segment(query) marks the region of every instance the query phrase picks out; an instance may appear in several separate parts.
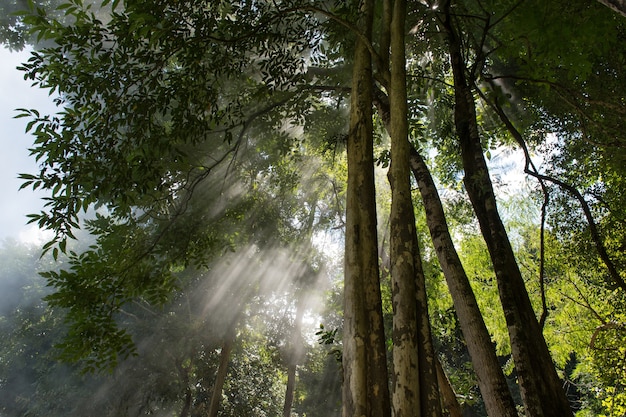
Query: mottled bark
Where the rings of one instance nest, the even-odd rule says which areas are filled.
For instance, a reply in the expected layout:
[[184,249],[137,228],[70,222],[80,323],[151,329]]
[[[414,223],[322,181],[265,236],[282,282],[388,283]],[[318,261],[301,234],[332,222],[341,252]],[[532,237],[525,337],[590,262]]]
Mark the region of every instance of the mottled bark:
[[[372,109],[372,64],[368,45],[358,36],[355,48],[351,99],[350,124],[347,147],[348,175],[346,198],[346,225],[345,250],[343,366],[344,370],[343,417],[390,417],[390,405],[379,275],[374,176]],[[363,0],[359,25],[366,39],[371,39],[373,12],[373,0]]]
[[410,184],[408,156],[408,134],[404,44],[404,20],[406,4],[404,0],[394,0],[393,5],[393,18],[391,24],[391,55],[390,112],[391,162],[388,176],[392,192],[390,219],[390,263],[393,316],[393,355],[392,408],[394,417],[421,416],[421,411],[418,322],[417,317],[417,287],[418,274],[416,262],[420,262]]
[[471,87],[466,78],[464,61],[459,38],[452,24],[449,7],[446,7],[443,25],[447,33],[455,88],[455,121],[456,133],[459,139],[464,170],[464,184],[475,212],[493,264],[511,343],[512,352],[519,381],[520,389],[524,403],[526,416],[530,417],[573,416],[572,412],[562,387],[527,292],[507,234],[497,210],[496,200],[479,137],[474,100]]
[[448,228],[446,219],[437,189],[427,166],[416,150],[411,148],[411,167],[423,201],[427,223],[436,253],[447,283],[472,362],[488,415],[494,417],[517,417],[515,405],[496,355],[495,349],[479,308],[471,286],[456,250]]
[[389,95],[390,111],[391,163],[388,175],[392,191],[392,198],[390,218],[390,255],[393,315],[393,358],[392,405],[394,417],[419,416],[441,417],[441,409],[436,368],[428,315],[426,288],[417,237],[410,180],[408,129],[405,46],[405,30],[406,0],[395,0],[393,4],[391,28],[391,55]]

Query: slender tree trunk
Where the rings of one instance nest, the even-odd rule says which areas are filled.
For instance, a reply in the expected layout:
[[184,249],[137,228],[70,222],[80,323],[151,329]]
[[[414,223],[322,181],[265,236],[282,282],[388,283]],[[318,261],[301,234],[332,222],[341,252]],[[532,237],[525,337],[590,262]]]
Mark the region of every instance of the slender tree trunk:
[[437,255],[447,283],[472,362],[488,415],[494,417],[517,417],[517,412],[504,375],[497,358],[495,349],[479,308],[468,278],[456,251],[449,230],[439,195],[429,170],[419,153],[413,148],[411,152],[411,167],[421,194],[426,214],[426,220]]
[[[372,68],[371,57],[365,42],[360,37],[356,40],[353,73],[349,133],[347,147],[348,173],[346,212],[343,359],[344,375],[343,398],[343,417],[390,417],[390,407],[386,354],[379,275],[374,176],[372,109]],[[362,5],[360,26],[366,39],[371,39],[373,12],[373,0],[363,0]]]
[[207,415],[209,417],[217,417],[220,405],[221,405],[223,388],[227,373],[230,359],[230,355],[235,342],[235,334],[234,330],[229,330],[226,334],[221,350],[220,357],[220,361],[213,388],[213,390]]
[[392,17],[390,33],[391,56],[389,97],[390,109],[391,162],[389,176],[392,192],[392,199],[390,219],[390,242],[393,318],[393,393],[392,402],[394,417],[415,416],[425,416],[440,417],[441,413],[435,356],[429,322],[425,281],[417,237],[410,180],[407,95],[406,79],[405,34],[406,0],[394,0],[392,7]]
[[300,295],[296,307],[296,314],[294,320],[294,325],[292,339],[290,343],[287,361],[287,382],[283,412],[283,417],[290,417],[293,403],[296,381],[296,376],[297,366],[301,359],[302,353],[302,345],[301,334],[302,322],[304,314],[304,304],[303,295]]
[[420,390],[421,416],[426,416],[439,417],[442,415],[440,395],[438,384],[436,365],[436,355],[432,339],[427,301],[428,297],[426,291],[425,275],[422,268],[421,259],[416,262],[417,286],[417,315],[418,337],[419,371],[420,369]]
[[420,262],[415,226],[415,221],[410,187],[409,154],[405,73],[404,34],[404,20],[406,5],[405,0],[394,0],[393,5],[393,16],[391,24],[391,57],[390,112],[391,162],[388,176],[392,191],[390,219],[390,263],[393,316],[393,355],[392,408],[394,417],[422,416],[420,373],[419,364],[419,346],[417,308],[417,269],[416,262]]
[[527,417],[573,416],[572,412],[562,387],[526,290],[525,285],[506,232],[497,210],[496,201],[479,137],[472,89],[466,79],[465,68],[459,39],[452,24],[448,6],[443,24],[447,31],[455,89],[455,125],[461,148],[461,153],[465,172],[464,183],[475,212],[493,264],[511,343],[512,351],[526,413]]

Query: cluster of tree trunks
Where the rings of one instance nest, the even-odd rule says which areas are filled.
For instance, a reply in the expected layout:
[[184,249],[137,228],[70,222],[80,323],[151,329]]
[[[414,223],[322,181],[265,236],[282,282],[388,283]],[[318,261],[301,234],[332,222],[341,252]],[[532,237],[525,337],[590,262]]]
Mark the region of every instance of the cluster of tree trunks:
[[[348,169],[344,327],[344,416],[387,416],[389,402],[394,416],[442,416],[440,390],[444,399],[450,399],[450,391],[438,386],[436,355],[432,346],[425,292],[425,282],[418,245],[410,183],[411,170],[416,180],[424,203],[428,227],[457,312],[489,416],[517,416],[516,408],[468,279],[453,244],[436,187],[425,162],[408,141],[406,67],[404,51],[406,4],[404,0],[395,0],[383,8],[391,17],[382,21],[390,23],[388,52],[383,39],[380,56],[389,59],[389,82],[385,86],[388,96],[380,88],[373,91],[372,59],[365,40],[359,36],[355,50],[348,148]],[[455,88],[455,105],[454,120],[465,173],[464,183],[478,220],[492,260],[511,341],[512,351],[527,416],[566,416],[572,414],[533,309],[511,246],[497,209],[495,196],[480,141],[471,81],[467,79],[459,38],[450,15],[450,3],[446,1],[442,26],[447,38]],[[372,103],[376,105],[391,137],[391,162],[388,176],[392,190],[390,222],[390,263],[393,311],[393,365],[390,394],[386,393],[385,368],[378,350],[384,337],[381,326],[375,211],[375,198],[373,190]],[[363,3],[362,23],[364,39],[371,39],[373,0]],[[459,413],[453,401],[444,401],[451,413]],[[445,381],[444,376],[439,368],[439,381]]]
[[[405,0],[384,0],[381,50],[376,62],[384,64],[383,89],[376,87],[371,44],[375,5],[373,0],[363,0],[361,4],[359,28],[362,36],[358,36],[354,50],[351,95],[350,126],[347,145],[348,175],[346,210],[343,357],[344,378],[343,399],[343,416],[389,417],[422,416],[440,417],[444,413],[460,417],[461,410],[434,350],[429,322],[425,280],[417,236],[410,177],[415,177],[423,201],[429,232],[448,286],[473,365],[487,412],[490,416],[514,417],[518,414],[489,334],[467,276],[455,249],[435,183],[424,160],[409,140],[405,47],[405,21],[407,9]],[[454,120],[465,173],[464,182],[492,260],[511,341],[512,351],[526,415],[532,417],[573,415],[562,387],[533,309],[511,246],[497,209],[495,197],[479,136],[472,87],[475,81],[468,78],[458,33],[450,16],[450,2],[445,3],[442,26],[447,38],[455,91]],[[393,370],[388,370],[380,288],[374,175],[372,105],[375,105],[391,139],[391,161],[388,176],[392,192],[390,220],[390,263],[393,315]],[[230,338],[224,346],[209,415],[216,415],[223,380],[232,344]],[[295,381],[296,362],[289,362],[284,416],[290,415]],[[297,335],[303,311],[299,307],[295,327]]]

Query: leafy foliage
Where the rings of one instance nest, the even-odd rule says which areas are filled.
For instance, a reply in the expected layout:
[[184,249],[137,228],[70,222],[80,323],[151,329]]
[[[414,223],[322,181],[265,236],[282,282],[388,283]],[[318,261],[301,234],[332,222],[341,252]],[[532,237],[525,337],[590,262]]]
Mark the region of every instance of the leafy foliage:
[[[101,7],[75,0],[54,7],[36,3],[29,13],[0,22],[15,46],[25,43],[21,25],[30,25],[41,44],[21,69],[28,80],[51,93],[60,111],[47,116],[34,109],[19,110],[35,140],[30,153],[39,163],[39,172],[23,174],[24,186],[49,192],[45,208],[30,220],[56,234],[44,248],[63,267],[42,273],[53,290],[37,308],[16,308],[2,318],[11,337],[2,343],[3,379],[26,357],[49,351],[51,341],[36,337],[51,330],[68,335],[61,343],[63,359],[80,363],[84,370],[110,369],[112,381],[127,380],[129,385],[106,387],[119,401],[105,411],[111,416],[125,408],[144,414],[187,408],[191,414],[206,411],[225,328],[238,327],[239,335],[222,404],[225,415],[279,415],[289,319],[272,316],[268,304],[290,306],[283,298],[311,285],[325,261],[316,255],[310,240],[341,235],[346,167],[342,160],[347,133],[348,77],[358,12],[353,3],[328,1],[103,1]],[[462,32],[462,52],[468,77],[475,81],[478,127],[487,159],[501,147],[511,147],[511,133],[494,110],[497,103],[529,145],[546,162],[541,171],[578,188],[590,206],[608,253],[622,275],[626,261],[622,203],[624,192],[624,60],[623,21],[594,2],[560,2],[485,0],[453,3],[453,19]],[[549,307],[544,333],[563,378],[576,389],[573,395],[580,412],[622,416],[624,407],[624,295],[612,284],[593,243],[578,202],[562,186],[545,187],[550,197],[544,289],[536,277],[541,263],[535,212],[527,216],[520,201],[510,202],[509,231],[537,313],[541,312],[543,290]],[[505,370],[514,379],[509,343],[490,262],[462,188],[460,152],[453,121],[455,94],[439,8],[416,1],[409,12],[408,63],[409,127],[412,143],[430,157],[459,240],[460,251]],[[335,343],[341,331],[338,303],[329,324],[317,334],[325,346],[309,348],[294,408],[301,415],[338,415],[340,375],[336,361],[342,353]],[[433,326],[444,365],[468,406],[481,407],[458,323],[428,245],[424,245]],[[383,128],[377,130],[377,152],[382,171],[390,161]],[[209,318],[202,305],[208,294],[219,294],[222,311]],[[72,241],[81,226],[94,236],[93,245],[79,250]],[[60,393],[48,387],[22,411]],[[27,377],[48,384],[56,369]],[[377,68],[377,87],[384,91],[384,68]],[[379,200],[390,200],[379,183]],[[292,249],[306,241],[304,252]]]

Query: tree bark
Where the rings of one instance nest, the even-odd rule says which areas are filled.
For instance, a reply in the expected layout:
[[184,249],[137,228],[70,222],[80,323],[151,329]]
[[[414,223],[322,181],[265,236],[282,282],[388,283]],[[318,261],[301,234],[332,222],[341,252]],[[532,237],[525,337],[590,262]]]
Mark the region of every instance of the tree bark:
[[391,54],[389,99],[390,103],[390,111],[391,163],[388,175],[392,192],[390,220],[390,264],[392,291],[393,321],[393,356],[392,407],[394,417],[423,416],[440,416],[441,411],[433,356],[419,357],[428,350],[420,346],[421,342],[430,343],[430,331],[425,296],[418,297],[418,292],[425,293],[425,282],[418,245],[410,181],[406,82],[404,33],[406,9],[406,0],[394,0],[391,27]]
[[295,391],[297,366],[301,359],[302,353],[302,347],[301,332],[303,316],[304,314],[303,295],[300,295],[296,306],[296,314],[294,320],[293,333],[289,348],[287,360],[287,381],[284,406],[283,411],[283,417],[290,417]]
[[[345,255],[343,352],[344,381],[343,392],[343,417],[390,417],[390,405],[386,353],[379,276],[373,152],[372,99],[372,64],[368,45],[358,36],[355,48],[351,99],[350,124],[347,147],[348,177],[347,183]],[[372,39],[373,0],[363,0],[359,25],[366,39]]]
[[[440,199],[429,169],[414,147],[410,147],[410,166],[419,188],[425,209],[427,223],[436,252],[450,291],[476,374],[488,415],[501,417],[517,417],[517,412],[505,378],[496,356],[495,349],[479,308],[468,278],[464,270],[453,243]],[[382,91],[376,89],[375,102],[380,116],[388,131],[391,131],[391,116],[389,100]]]
[[406,0],[395,0],[393,4],[390,39],[391,55],[389,96],[390,110],[391,163],[388,175],[392,191],[392,198],[390,218],[390,257],[392,289],[393,323],[393,379],[392,404],[394,417],[417,416],[441,417],[441,412],[435,355],[429,321],[425,280],[417,236],[410,179],[408,128],[405,43]]
[[225,336],[225,339],[221,349],[219,367],[216,376],[208,412],[207,417],[217,417],[220,405],[221,405],[223,388],[227,373],[230,359],[230,355],[235,342],[235,334],[234,330],[229,330]]
[[423,202],[426,215],[426,220],[437,256],[445,277],[468,349],[488,415],[494,417],[517,417],[517,412],[504,375],[497,358],[491,338],[484,321],[468,278],[456,250],[447,226],[447,223],[439,195],[429,170],[424,161],[415,148],[411,148],[411,168],[418,185]]
[[471,87],[466,78],[463,58],[460,41],[452,23],[448,3],[443,23],[447,32],[455,89],[455,119],[456,133],[460,142],[462,160],[465,173],[464,184],[475,212],[494,267],[500,297],[505,316],[521,392],[527,417],[573,416],[572,411],[563,390],[540,327],[534,312],[504,226],[498,213],[495,196],[484,157],[478,130],[474,100]]

